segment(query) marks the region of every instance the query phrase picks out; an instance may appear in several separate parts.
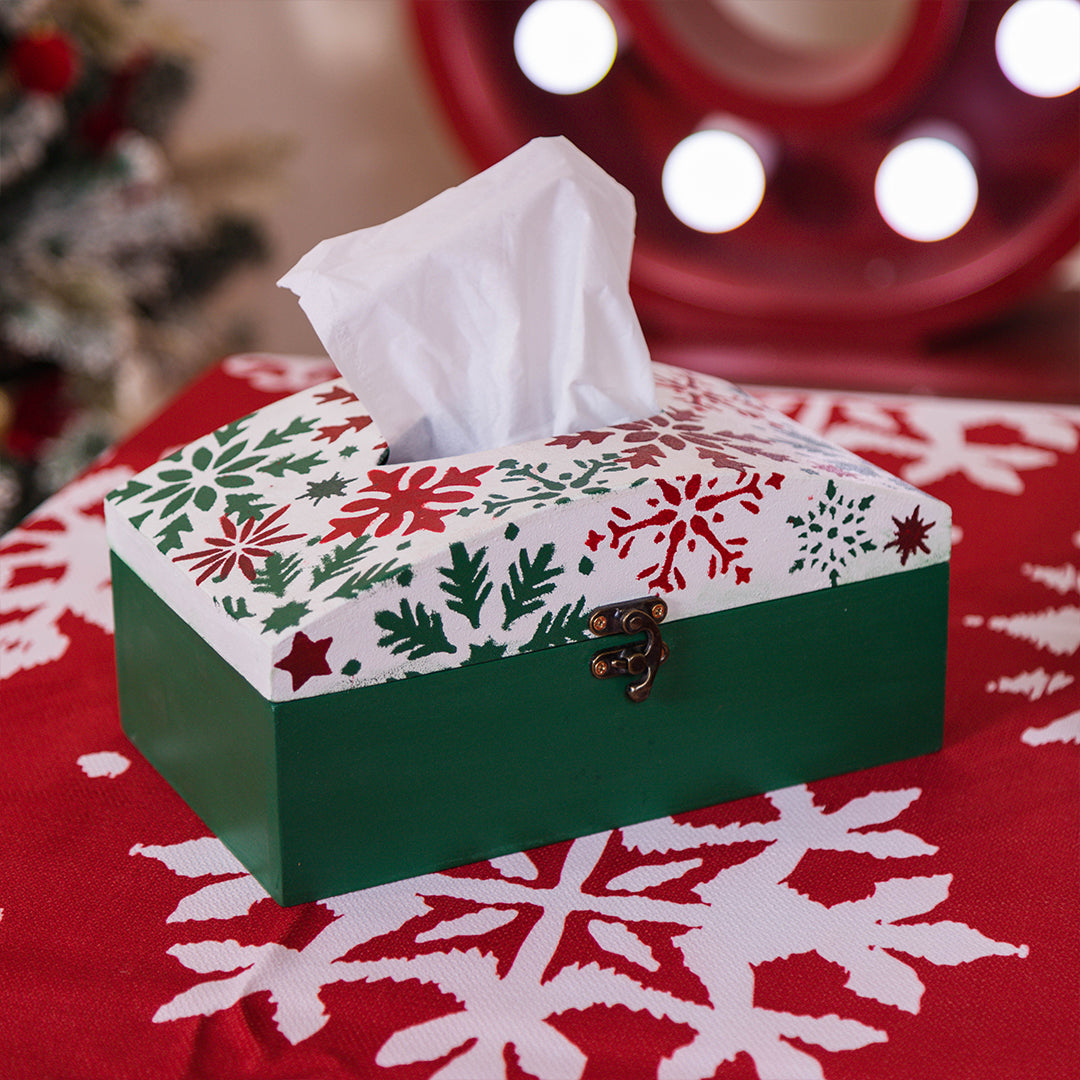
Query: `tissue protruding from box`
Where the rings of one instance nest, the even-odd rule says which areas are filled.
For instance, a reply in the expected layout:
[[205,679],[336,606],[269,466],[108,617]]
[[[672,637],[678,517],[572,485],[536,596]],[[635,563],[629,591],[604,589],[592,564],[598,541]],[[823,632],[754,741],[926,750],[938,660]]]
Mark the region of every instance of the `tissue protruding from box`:
[[392,221],[321,242],[278,282],[296,294],[332,361],[385,433],[393,463],[463,454],[637,419],[658,412],[649,355],[628,291],[635,216],[633,196],[563,137],[535,139],[494,166]]

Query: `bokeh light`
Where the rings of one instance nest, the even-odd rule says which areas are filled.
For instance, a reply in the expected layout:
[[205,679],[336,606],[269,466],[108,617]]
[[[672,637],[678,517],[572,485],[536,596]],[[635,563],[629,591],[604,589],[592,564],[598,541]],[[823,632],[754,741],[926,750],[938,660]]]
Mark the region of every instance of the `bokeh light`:
[[662,174],[662,189],[667,206],[681,222],[700,232],[713,233],[727,232],[741,226],[753,216],[762,201],[766,185],[766,174],[761,158],[748,141],[731,131],[710,129],[696,132],[678,143],[666,160]]
[[929,242],[942,240],[958,232],[970,218],[978,201],[978,181],[972,163],[958,146],[942,138],[923,136],[904,141],[892,149],[879,167],[875,182],[875,198],[879,212],[890,227],[902,236],[916,241]]
[[996,56],[1000,67],[1011,83],[1025,93],[1042,98],[1058,97],[1076,90],[1080,85],[1080,0],[1019,0],[1008,9],[998,26],[995,41]]
[[593,0],[536,0],[523,14],[516,27],[513,46],[516,60],[522,71],[533,84],[550,93],[568,95],[580,93],[599,83],[609,71],[617,53],[618,42],[615,26],[604,8]]

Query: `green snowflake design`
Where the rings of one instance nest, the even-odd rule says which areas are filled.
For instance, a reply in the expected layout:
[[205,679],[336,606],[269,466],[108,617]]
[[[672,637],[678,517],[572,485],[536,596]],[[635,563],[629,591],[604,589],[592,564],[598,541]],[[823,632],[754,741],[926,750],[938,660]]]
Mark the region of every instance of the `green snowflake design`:
[[308,435],[317,421],[296,417],[281,429],[271,429],[253,446],[243,437],[250,415],[217,429],[211,435],[216,448],[207,440],[180,450],[164,459],[161,468],[150,483],[133,479],[107,497],[117,504],[135,500],[133,504],[146,509],[130,519],[138,528],[155,510],[165,525],[155,536],[163,553],[182,547],[182,534],[193,530],[185,509],[189,504],[207,513],[220,505],[225,515],[236,515],[237,525],[251,518],[259,520],[271,504],[261,501],[257,493],[239,490],[255,486],[257,472],[280,478],[287,473],[303,475],[328,462],[320,453],[278,455],[275,450],[300,436]]
[[339,472],[335,471],[333,476],[325,479],[308,481],[306,492],[299,497],[305,499],[311,499],[314,505],[318,505],[321,500],[325,498],[343,497],[346,493],[347,486],[355,482],[355,478],[342,478]]
[[853,560],[861,553],[876,550],[876,545],[866,537],[865,512],[873,502],[874,495],[867,495],[856,503],[854,498],[846,501],[840,495],[834,482],[830,479],[825,489],[824,498],[818,500],[815,508],[808,511],[804,517],[794,515],[787,517],[787,523],[797,530],[798,538],[803,541],[799,549],[800,554],[789,569],[789,573],[815,568],[828,576],[831,586],[836,587],[840,577],[840,568],[847,568],[849,558]]
[[535,510],[547,505],[571,502],[570,492],[577,491],[590,495],[606,493],[609,489],[599,474],[615,471],[624,471],[628,466],[618,461],[620,454],[612,452],[593,459],[572,461],[577,470],[548,475],[549,462],[521,465],[516,459],[504,459],[496,467],[504,472],[506,481],[524,485],[522,496],[512,498],[500,493],[493,494],[483,501],[483,511],[499,518],[514,504],[531,504]]

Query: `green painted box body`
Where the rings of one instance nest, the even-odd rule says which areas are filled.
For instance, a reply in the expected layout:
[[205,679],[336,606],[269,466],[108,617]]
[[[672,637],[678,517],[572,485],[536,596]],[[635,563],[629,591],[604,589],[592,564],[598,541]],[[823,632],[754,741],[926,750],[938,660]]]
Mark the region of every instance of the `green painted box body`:
[[[246,599],[223,593],[201,608],[183,592],[198,576],[183,561],[211,566],[219,589],[231,586],[219,552],[189,517],[194,548],[162,548],[173,534],[144,507],[177,499],[145,476],[110,499],[117,661],[122,725],[132,741],[280,904],[298,903],[932,751],[942,743],[949,563],[930,528],[948,533],[948,508],[891,479],[872,500],[808,467],[806,455],[822,452],[803,434],[797,475],[773,472],[776,573],[762,556],[744,574],[786,584],[809,566],[817,587],[709,605],[709,595],[727,597],[754,548],[726,491],[745,489],[753,462],[704,466],[698,483],[682,467],[667,480],[611,469],[626,485],[594,487],[579,525],[565,515],[576,501],[522,500],[511,514],[493,493],[480,511],[433,538],[434,571],[425,579],[421,555],[378,580],[333,577],[348,616],[343,633],[335,623],[274,625],[275,611],[318,610],[317,601],[273,594],[288,575],[264,573],[273,539],[274,507],[294,507],[300,487],[285,498],[267,488],[261,518],[219,514],[226,532],[262,529],[262,548],[250,545],[248,558],[259,564]],[[588,609],[650,592],[664,595],[671,613],[661,630],[670,651],[647,701],[632,703],[618,680],[593,679],[589,661],[598,648],[620,643],[588,634]],[[279,561],[309,590],[332,563],[334,535],[353,501],[295,539]],[[243,647],[242,632],[279,642],[265,660],[301,692],[323,679],[330,691],[274,695],[222,654]],[[859,545],[841,566],[812,566],[814,540],[842,520]],[[696,588],[685,571],[674,575],[690,532],[713,554],[698,565],[705,611],[682,599]],[[206,461],[196,448],[156,467],[172,493],[186,462]],[[635,534],[639,563],[625,536],[639,496],[650,524]],[[729,556],[720,568],[702,522],[724,510],[712,534]],[[776,416],[774,448],[795,449],[790,422]],[[376,645],[345,661],[373,615]],[[886,504],[885,534],[873,535],[875,498]],[[379,648],[399,668],[371,677]],[[239,636],[233,644],[209,623],[208,610]],[[581,558],[558,559],[577,528]],[[365,489],[354,483],[346,499],[379,487],[374,463]],[[884,552],[876,573],[844,574]],[[800,483],[820,486],[821,499],[795,495]],[[899,526],[919,522],[921,548]],[[713,381],[694,375],[693,385],[720,394]],[[387,567],[387,550],[379,549],[368,566]],[[686,502],[686,530],[670,515]],[[340,477],[342,460],[327,456],[326,466]],[[651,545],[674,559],[655,565]],[[871,469],[847,470],[864,485]],[[258,449],[258,424],[243,453]],[[366,520],[365,544],[380,527]],[[220,437],[212,452],[232,453]],[[255,610],[268,589],[271,607]]]

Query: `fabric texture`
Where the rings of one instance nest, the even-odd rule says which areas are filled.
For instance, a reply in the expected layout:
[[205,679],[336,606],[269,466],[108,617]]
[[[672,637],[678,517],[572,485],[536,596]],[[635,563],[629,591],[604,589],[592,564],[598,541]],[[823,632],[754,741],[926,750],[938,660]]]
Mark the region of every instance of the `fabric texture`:
[[1079,1073],[1077,748],[1080,733],[1080,408],[757,388],[765,402],[953,506],[954,521],[945,746],[940,753],[292,908],[278,907],[122,736],[117,712],[103,495],[174,448],[273,399],[334,376],[326,360],[246,355],[225,360],[152,422],[0,540],[0,814],[0,1074],[13,1080],[188,1077],[282,1080],[305,1078],[580,1078],[914,1080],[1062,1077]]

